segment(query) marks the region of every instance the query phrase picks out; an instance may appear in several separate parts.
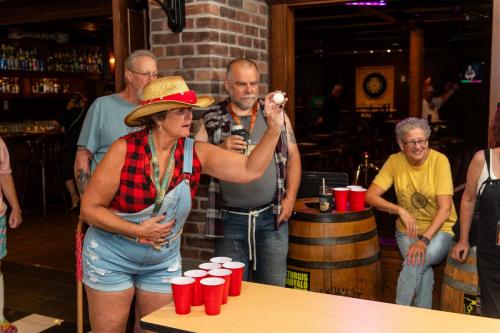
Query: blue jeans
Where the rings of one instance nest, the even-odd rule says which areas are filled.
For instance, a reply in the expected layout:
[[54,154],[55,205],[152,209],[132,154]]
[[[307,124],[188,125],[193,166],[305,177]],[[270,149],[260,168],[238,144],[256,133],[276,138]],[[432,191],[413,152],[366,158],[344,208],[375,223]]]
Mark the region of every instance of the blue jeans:
[[[285,285],[287,267],[286,263],[288,248],[288,223],[283,222],[277,232],[274,228],[274,216],[271,208],[261,213],[256,217],[255,232],[255,252],[253,260],[256,264],[256,269],[252,271],[252,281],[265,284],[280,286]],[[229,212],[223,212],[223,224],[224,238],[216,239],[215,246],[215,255],[231,257],[235,261],[239,261],[245,263],[244,280],[249,281],[249,270],[253,268],[253,263],[249,259],[248,220],[248,215],[240,215]]]
[[425,255],[425,263],[422,265],[417,265],[413,266],[407,262],[407,252],[409,248],[417,239],[415,238],[410,238],[404,233],[396,231],[396,239],[399,249],[404,260],[398,280],[396,296],[396,303],[398,304],[414,306],[422,308],[432,308],[432,294],[434,282],[434,274],[432,266],[441,262],[447,255],[452,243],[452,236],[448,233],[441,231],[435,234],[427,248]]

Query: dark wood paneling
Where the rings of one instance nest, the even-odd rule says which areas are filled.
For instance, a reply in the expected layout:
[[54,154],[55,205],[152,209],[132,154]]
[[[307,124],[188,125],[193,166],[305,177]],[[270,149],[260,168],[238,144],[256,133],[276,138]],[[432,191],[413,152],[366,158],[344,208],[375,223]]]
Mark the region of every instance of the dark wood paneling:
[[5,25],[20,24],[51,21],[94,16],[102,16],[111,15],[111,1],[97,0],[88,0],[86,1],[69,1],[58,3],[53,3],[42,1],[28,5],[20,5],[10,8],[4,8],[0,7],[0,25]]

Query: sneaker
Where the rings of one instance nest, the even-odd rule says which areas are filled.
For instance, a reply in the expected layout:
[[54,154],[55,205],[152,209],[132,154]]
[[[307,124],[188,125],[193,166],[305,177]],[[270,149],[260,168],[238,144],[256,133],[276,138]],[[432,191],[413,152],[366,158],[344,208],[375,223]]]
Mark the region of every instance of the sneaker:
[[17,327],[6,320],[3,320],[0,324],[0,333],[17,333]]

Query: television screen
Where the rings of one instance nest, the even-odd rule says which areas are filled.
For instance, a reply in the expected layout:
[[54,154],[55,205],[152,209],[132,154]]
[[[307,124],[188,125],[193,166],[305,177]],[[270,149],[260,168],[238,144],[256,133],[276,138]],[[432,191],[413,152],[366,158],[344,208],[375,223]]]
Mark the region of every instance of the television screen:
[[474,83],[482,83],[483,81],[484,62],[474,61],[470,61],[462,64],[460,71],[460,82],[465,84]]

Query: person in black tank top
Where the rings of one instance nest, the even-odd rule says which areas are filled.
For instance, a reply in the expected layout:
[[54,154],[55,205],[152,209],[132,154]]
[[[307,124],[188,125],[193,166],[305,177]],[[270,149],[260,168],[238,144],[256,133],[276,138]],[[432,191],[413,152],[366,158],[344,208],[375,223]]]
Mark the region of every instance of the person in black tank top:
[[[481,312],[483,316],[500,318],[500,189],[500,179],[491,179],[500,173],[495,171],[494,166],[500,164],[500,147],[477,152],[470,164],[468,169],[466,187],[462,197],[460,213],[460,241],[452,248],[451,257],[459,262],[464,262],[467,258],[469,250],[469,231],[471,226],[474,209],[477,200],[480,214],[478,229],[477,244],[477,265],[481,298]],[[495,117],[494,138],[496,147],[500,146],[500,116],[498,111]],[[482,183],[479,191],[477,191],[480,176],[485,166],[488,172],[487,179]],[[490,164],[490,154],[492,163]]]

